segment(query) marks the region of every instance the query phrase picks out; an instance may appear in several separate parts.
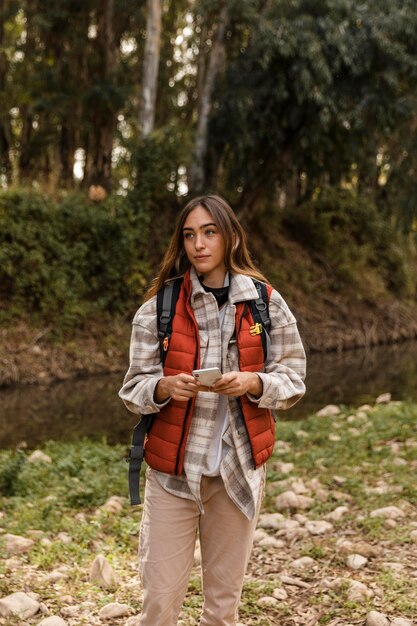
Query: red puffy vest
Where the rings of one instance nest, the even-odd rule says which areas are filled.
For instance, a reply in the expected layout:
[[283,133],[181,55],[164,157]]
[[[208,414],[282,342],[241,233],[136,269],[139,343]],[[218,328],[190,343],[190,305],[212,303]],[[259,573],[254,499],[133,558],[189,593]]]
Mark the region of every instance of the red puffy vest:
[[[188,402],[172,400],[156,414],[152,427],[145,441],[145,460],[149,466],[164,473],[180,475],[183,471],[185,450],[195,403],[195,397]],[[164,376],[171,376],[182,372],[189,373],[200,366],[200,350],[198,326],[190,303],[191,283],[188,271],[184,277],[173,319],[172,332],[164,368]],[[251,446],[254,465],[254,469],[265,463],[272,453],[274,444],[274,422],[270,409],[261,408],[255,403],[251,402],[245,394],[239,398]],[[245,301],[236,304],[236,338],[239,355],[240,371],[262,372],[264,364],[264,354],[260,335],[251,335],[250,328],[254,323],[249,307],[245,306]],[[269,298],[273,287],[268,285],[267,289]]]

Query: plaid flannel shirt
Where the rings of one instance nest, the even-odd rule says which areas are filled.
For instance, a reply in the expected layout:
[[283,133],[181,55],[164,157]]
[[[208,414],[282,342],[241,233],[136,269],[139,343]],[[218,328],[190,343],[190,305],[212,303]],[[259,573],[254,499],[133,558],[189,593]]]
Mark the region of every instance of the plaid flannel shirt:
[[[263,384],[263,392],[259,398],[249,397],[261,407],[276,410],[286,409],[296,403],[305,393],[304,384],[306,357],[294,317],[279,292],[272,290],[268,309],[271,320],[271,361],[259,375]],[[191,303],[199,329],[201,353],[200,368],[219,367],[223,373],[239,370],[238,352],[234,335],[236,303],[257,298],[257,291],[251,278],[240,274],[230,274],[229,297],[222,326],[220,327],[218,306],[214,296],[204,290],[193,267],[191,273],[192,288]],[[142,305],[134,316],[130,348],[130,365],[119,394],[129,410],[142,415],[159,412],[169,401],[159,405],[154,399],[155,388],[163,373],[157,329],[156,296]],[[250,444],[239,405],[235,398],[229,398],[229,425],[222,439],[230,446],[221,464],[220,471],[227,493],[248,519],[253,519],[263,482],[264,467],[254,469]],[[175,476],[152,470],[163,487],[175,495],[195,500],[202,512],[203,508],[200,496],[200,483],[208,449],[214,431],[219,395],[213,392],[203,392],[197,396],[185,453],[183,475]]]

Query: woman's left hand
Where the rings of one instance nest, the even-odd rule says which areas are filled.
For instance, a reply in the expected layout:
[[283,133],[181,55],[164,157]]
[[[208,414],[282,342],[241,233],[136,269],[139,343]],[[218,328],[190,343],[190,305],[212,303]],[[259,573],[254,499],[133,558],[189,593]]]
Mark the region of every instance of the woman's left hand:
[[248,393],[256,397],[260,397],[262,395],[263,387],[262,380],[256,373],[248,372],[233,371],[225,374],[210,388],[210,390],[224,395],[238,397]]

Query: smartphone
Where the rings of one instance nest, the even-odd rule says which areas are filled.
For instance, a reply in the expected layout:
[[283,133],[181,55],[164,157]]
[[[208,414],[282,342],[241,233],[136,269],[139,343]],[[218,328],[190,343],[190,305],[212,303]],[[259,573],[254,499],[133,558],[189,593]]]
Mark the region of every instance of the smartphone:
[[192,374],[202,385],[210,387],[218,380],[222,377],[222,373],[218,367],[209,368],[197,370],[193,370]]

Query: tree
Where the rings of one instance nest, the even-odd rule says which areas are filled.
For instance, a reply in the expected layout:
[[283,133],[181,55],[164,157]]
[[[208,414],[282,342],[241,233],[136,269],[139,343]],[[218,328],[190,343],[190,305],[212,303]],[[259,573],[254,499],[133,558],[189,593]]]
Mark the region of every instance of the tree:
[[141,103],[139,117],[139,126],[142,138],[146,137],[154,130],[158,75],[160,51],[161,29],[161,15],[162,11],[161,0],[147,0],[147,13],[146,40],[143,61],[143,75],[141,89]]

